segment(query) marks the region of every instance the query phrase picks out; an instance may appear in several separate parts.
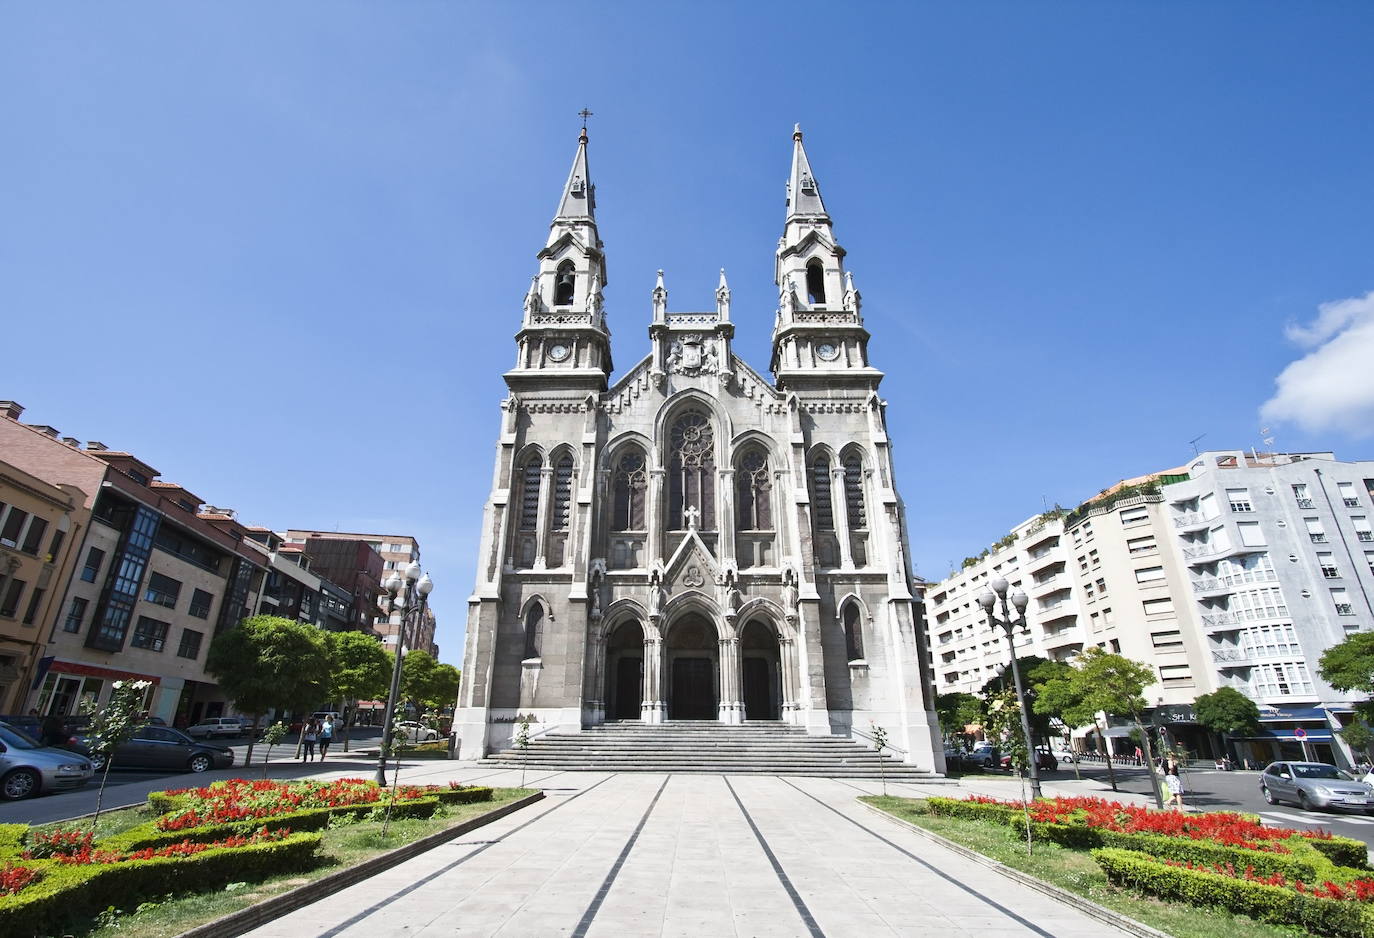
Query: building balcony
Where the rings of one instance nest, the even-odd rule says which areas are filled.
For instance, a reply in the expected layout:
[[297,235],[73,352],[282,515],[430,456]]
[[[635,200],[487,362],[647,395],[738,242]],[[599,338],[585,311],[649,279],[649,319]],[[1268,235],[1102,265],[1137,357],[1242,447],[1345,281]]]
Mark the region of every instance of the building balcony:
[[1298,508],[1310,510],[1315,508],[1314,501],[1310,498],[1299,497],[1295,499]]
[[1051,576],[1032,582],[1028,592],[1033,597],[1039,596],[1059,590],[1072,588],[1067,575],[1063,573],[1058,573]]
[[1068,644],[1082,644],[1084,640],[1082,627],[1074,625],[1053,631],[1046,630],[1042,638],[1042,645],[1047,649],[1056,649]]
[[1222,578],[1212,577],[1200,577],[1192,581],[1192,587],[1195,593],[1201,596],[1216,596],[1223,595],[1233,592],[1234,588]]
[[1204,629],[1209,632],[1216,631],[1232,631],[1237,630],[1243,626],[1246,620],[1232,612],[1203,613],[1200,617]]
[[1078,616],[1079,608],[1077,600],[1066,598],[1040,607],[1035,612],[1035,619],[1042,625],[1069,617]]
[[1222,668],[1229,668],[1250,667],[1254,662],[1255,658],[1251,651],[1242,647],[1231,647],[1229,648],[1212,648],[1211,655],[1213,663]]
[[1189,565],[1209,563],[1230,556],[1248,553],[1262,552],[1268,549],[1266,545],[1250,546],[1240,544],[1220,545],[1204,544],[1183,547],[1182,551]]
[[1175,528],[1181,531],[1203,528],[1209,525],[1213,519],[1194,513],[1188,513],[1186,514],[1178,515],[1173,518]]
[[1043,550],[1029,554],[1025,569],[1026,573],[1032,573],[1036,570],[1055,563],[1064,563],[1065,559],[1060,552],[1053,548]]

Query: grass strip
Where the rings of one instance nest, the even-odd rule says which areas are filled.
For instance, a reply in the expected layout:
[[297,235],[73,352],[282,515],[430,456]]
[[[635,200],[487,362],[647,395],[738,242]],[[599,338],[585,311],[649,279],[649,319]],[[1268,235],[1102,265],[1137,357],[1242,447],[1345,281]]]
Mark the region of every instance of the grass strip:
[[1245,933],[1246,938],[1292,938],[1309,934],[1301,928],[1264,923],[1218,909],[1157,900],[1112,885],[1087,851],[1075,850],[1051,843],[1036,843],[1028,857],[1025,842],[1009,827],[984,821],[928,815],[924,810],[924,800],[885,796],[865,796],[859,800],[915,827],[928,831],[970,850],[1176,938],[1215,938],[1220,935]]

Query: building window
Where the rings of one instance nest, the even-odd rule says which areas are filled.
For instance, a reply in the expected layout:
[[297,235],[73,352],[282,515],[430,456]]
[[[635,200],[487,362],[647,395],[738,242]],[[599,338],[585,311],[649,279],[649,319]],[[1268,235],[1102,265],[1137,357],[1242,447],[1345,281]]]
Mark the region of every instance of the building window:
[[1258,522],[1239,522],[1237,526],[1240,535],[1241,545],[1246,546],[1265,546],[1266,540]]
[[156,572],[152,572],[149,577],[149,581],[144,596],[145,601],[169,608],[175,608],[182,584],[176,580]]
[[1143,568],[1135,570],[1135,576],[1138,583],[1146,583],[1158,581],[1165,579],[1165,573],[1161,565],[1155,567]]
[[22,530],[29,517],[28,513],[14,506],[10,506],[8,511],[0,528],[0,544],[13,548],[17,548]]
[[857,603],[851,602],[845,606],[843,614],[843,626],[848,660],[852,662],[864,659],[862,629],[860,612]]
[[770,497],[771,485],[767,456],[762,450],[754,449],[745,454],[739,463],[736,478],[739,529],[743,531],[772,530]]
[[31,555],[37,555],[43,535],[47,528],[49,522],[34,515],[31,519],[21,547],[22,551]]
[[1332,553],[1317,553],[1319,565],[1323,576],[1328,579],[1339,578],[1340,574]]
[[852,454],[844,461],[844,483],[847,519],[851,530],[866,529],[866,511],[863,487],[863,471],[862,462],[858,456]]
[[1298,507],[1304,509],[1311,509],[1315,506],[1309,494],[1307,483],[1302,483],[1292,485],[1292,490]]
[[555,280],[553,306],[569,306],[573,304],[575,292],[575,281],[576,277],[574,264],[569,260],[565,260],[557,269]]
[[88,600],[80,597],[73,597],[70,608],[63,626],[64,632],[79,633],[88,607]]
[[1149,512],[1147,507],[1143,506],[1137,506],[1122,511],[1119,516],[1121,523],[1124,527],[1134,526],[1143,523],[1147,523],[1149,519]]
[[66,532],[61,530],[56,530],[51,540],[48,551],[48,562],[55,562],[59,556],[59,552],[64,541]]
[[1151,633],[1152,645],[1157,649],[1180,648],[1183,646],[1181,632],[1177,630],[1168,630],[1164,631]]
[[1374,552],[1370,552],[1366,551],[1364,555],[1371,574],[1374,574]]
[[1362,542],[1369,542],[1374,541],[1374,533],[1371,529],[1370,523],[1365,516],[1352,516],[1352,521],[1358,540]]
[[617,463],[612,483],[613,493],[612,528],[616,531],[645,531],[645,495],[647,483],[646,458],[640,450],[632,449],[621,456]]
[[1188,665],[1161,665],[1159,668],[1161,683],[1167,686],[1172,686],[1185,683],[1190,683],[1192,679]]
[[1358,507],[1360,503],[1353,483],[1347,482],[1338,482],[1339,494],[1345,507]]
[[39,606],[46,590],[42,588],[37,588],[31,593],[29,602],[24,616],[22,622],[26,625],[30,625],[34,624],[38,611]]
[[203,632],[183,628],[177,652],[177,656],[194,660],[198,658],[203,637]]
[[16,578],[11,578],[7,588],[0,599],[0,616],[11,618],[15,617],[24,590],[27,582]]
[[134,630],[131,642],[132,647],[142,648],[158,652],[162,651],[169,627],[168,623],[146,617],[140,616]]
[[1304,522],[1310,539],[1312,543],[1327,543],[1327,536],[1322,523],[1318,518],[1304,518]]
[[687,411],[677,418],[672,427],[670,440],[668,526],[670,530],[680,530],[686,527],[688,508],[696,508],[699,516],[698,525],[702,530],[714,530],[714,478],[716,473],[714,459],[714,434],[708,417],[699,411]]
[[806,266],[806,285],[808,305],[826,304],[826,296],[823,266],[819,259],[814,259]]
[[520,494],[520,514],[519,529],[525,531],[537,530],[540,495],[540,485],[542,462],[539,456],[532,456],[526,462],[521,471]]
[[195,589],[187,612],[192,616],[204,619],[208,619],[213,599],[213,595],[205,590]]
[[1128,539],[1127,544],[1128,550],[1131,555],[1142,555],[1152,553],[1157,551],[1157,544],[1155,539],[1152,535]]
[[526,615],[524,626],[524,659],[535,659],[540,658],[542,639],[543,608],[537,602],[531,606]]
[[1236,512],[1248,512],[1252,511],[1252,507],[1248,488],[1238,488],[1234,489],[1228,488],[1226,491],[1231,511]]
[[567,531],[570,525],[570,509],[573,474],[573,462],[571,456],[564,455],[555,466],[554,481],[552,529],[558,531]]
[[813,514],[817,531],[833,531],[835,527],[834,522],[830,478],[830,469],[828,457],[820,456],[812,464],[812,490]]
[[1354,615],[1354,610],[1353,606],[1350,602],[1347,590],[1343,588],[1332,588],[1330,591],[1337,615]]
[[100,569],[103,564],[105,552],[92,546],[88,551],[84,567],[81,574],[81,579],[86,582],[92,583],[96,581]]
[[1148,616],[1171,614],[1175,611],[1172,598],[1167,598],[1144,600],[1142,603],[1144,613]]

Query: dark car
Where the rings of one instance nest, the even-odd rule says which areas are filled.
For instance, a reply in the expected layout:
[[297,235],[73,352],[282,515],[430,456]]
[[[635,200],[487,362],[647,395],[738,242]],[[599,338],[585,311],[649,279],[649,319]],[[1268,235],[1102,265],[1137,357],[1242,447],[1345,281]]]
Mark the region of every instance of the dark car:
[[[1055,770],[1058,766],[1058,759],[1051,753],[1043,749],[1036,749],[1036,765],[1039,770]],[[1003,769],[1011,769],[1011,755],[1003,755],[1000,764]]]
[[[178,771],[204,772],[212,768],[227,768],[234,764],[233,752],[226,747],[195,741],[181,731],[166,727],[145,725],[136,732],[133,738],[115,749],[111,768],[148,768]],[[91,753],[90,758],[98,770],[104,769],[104,757],[98,753]],[[90,751],[90,737],[80,736],[77,741],[86,752]]]

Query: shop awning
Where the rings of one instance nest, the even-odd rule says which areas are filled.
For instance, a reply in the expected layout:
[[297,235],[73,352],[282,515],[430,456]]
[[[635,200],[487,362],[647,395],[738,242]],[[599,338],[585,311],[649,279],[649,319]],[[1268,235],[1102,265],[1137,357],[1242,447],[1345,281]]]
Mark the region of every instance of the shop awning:
[[1309,722],[1314,721],[1323,723],[1327,722],[1327,712],[1324,708],[1314,707],[1268,708],[1260,707],[1260,721],[1264,723],[1275,722]]
[[[1271,741],[1276,740],[1294,742],[1302,742],[1294,734],[1294,728],[1261,729],[1258,734],[1245,737],[1237,737],[1237,739],[1250,740]],[[1333,741],[1332,732],[1328,729],[1306,729],[1306,741],[1328,743]]]

